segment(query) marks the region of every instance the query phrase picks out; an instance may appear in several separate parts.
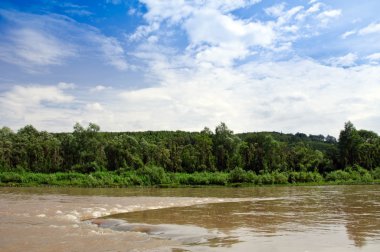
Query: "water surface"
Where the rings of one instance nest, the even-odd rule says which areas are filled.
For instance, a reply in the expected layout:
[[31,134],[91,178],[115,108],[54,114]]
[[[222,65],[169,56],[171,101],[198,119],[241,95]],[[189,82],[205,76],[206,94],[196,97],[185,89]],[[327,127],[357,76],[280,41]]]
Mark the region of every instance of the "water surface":
[[[233,251],[380,251],[380,185],[365,186],[282,187],[242,188],[188,188],[166,189],[58,189],[36,188],[0,188],[0,251],[18,251],[28,249],[34,251],[48,251],[54,249],[60,251]],[[40,245],[47,241],[48,245]]]

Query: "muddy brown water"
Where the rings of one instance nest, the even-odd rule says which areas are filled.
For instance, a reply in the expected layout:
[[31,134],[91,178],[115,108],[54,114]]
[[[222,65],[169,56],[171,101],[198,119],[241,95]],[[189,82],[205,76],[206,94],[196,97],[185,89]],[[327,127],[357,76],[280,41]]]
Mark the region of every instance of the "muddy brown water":
[[364,186],[279,187],[243,188],[187,188],[165,189],[89,189],[67,188],[0,188],[0,251],[311,251],[380,251],[380,185]]

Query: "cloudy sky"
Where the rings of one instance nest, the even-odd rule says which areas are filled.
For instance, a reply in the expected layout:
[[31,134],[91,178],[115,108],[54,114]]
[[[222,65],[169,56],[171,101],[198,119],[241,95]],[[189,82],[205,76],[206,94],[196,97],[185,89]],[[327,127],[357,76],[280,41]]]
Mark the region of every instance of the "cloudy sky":
[[30,123],[38,129],[56,132],[71,131],[75,122],[85,124],[92,122],[99,124],[103,131],[180,130],[200,131],[205,126],[213,128],[223,121],[235,132],[260,131],[299,132],[337,136],[345,121],[351,120],[357,127],[380,131],[380,0],[359,1],[355,0],[334,1],[322,0],[223,0],[215,1],[193,0],[106,0],[92,1],[2,0],[0,4],[0,126],[8,126],[15,130]]

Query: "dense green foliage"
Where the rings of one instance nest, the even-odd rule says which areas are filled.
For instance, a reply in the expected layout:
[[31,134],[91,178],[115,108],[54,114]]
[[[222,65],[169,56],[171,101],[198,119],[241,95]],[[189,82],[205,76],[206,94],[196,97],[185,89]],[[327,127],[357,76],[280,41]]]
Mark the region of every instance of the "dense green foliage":
[[260,185],[284,185],[311,184],[315,185],[328,184],[347,184],[380,183],[380,167],[370,172],[362,168],[358,167],[354,169],[339,170],[328,173],[324,177],[317,172],[278,172],[258,174],[258,175],[251,171],[246,171],[239,167],[227,172],[205,172],[181,173],[165,172],[162,167],[150,166],[142,169],[129,171],[101,171],[83,174],[76,172],[39,173],[27,172],[0,172],[0,185],[11,186],[68,186],[91,187],[117,187],[140,186],[157,186],[166,187],[189,186],[223,186]]
[[340,134],[338,141],[332,136],[298,134],[286,134],[275,132],[263,132],[235,134],[223,123],[217,126],[214,132],[207,128],[199,132],[168,131],[128,132],[117,133],[113,132],[100,132],[99,126],[90,123],[87,128],[76,123],[73,133],[51,133],[36,130],[32,125],[25,126],[15,133],[7,127],[0,128],[0,159],[1,183],[47,184],[52,185],[65,184],[89,186],[146,185],[167,184],[198,185],[222,185],[234,183],[267,184],[280,184],[306,182],[337,181],[346,181],[369,182],[380,177],[380,138],[375,132],[364,130],[357,130],[351,122],[347,122]]

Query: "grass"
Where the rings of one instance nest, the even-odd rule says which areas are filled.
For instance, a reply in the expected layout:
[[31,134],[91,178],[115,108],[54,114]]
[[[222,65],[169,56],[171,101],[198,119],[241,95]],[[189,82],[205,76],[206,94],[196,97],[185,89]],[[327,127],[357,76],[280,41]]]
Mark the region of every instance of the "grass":
[[228,172],[206,172],[184,173],[175,173],[165,172],[163,168],[154,166],[148,166],[135,170],[101,171],[84,174],[75,172],[57,173],[9,172],[0,172],[0,186],[61,186],[84,187],[122,187],[145,186],[175,187],[188,186],[250,186],[273,185],[312,185],[335,184],[365,184],[380,183],[380,167],[372,171],[368,171],[360,167],[349,167],[344,170],[340,170],[334,171],[323,176],[317,172],[277,172],[257,174],[251,171],[246,171],[241,168],[236,168]]

